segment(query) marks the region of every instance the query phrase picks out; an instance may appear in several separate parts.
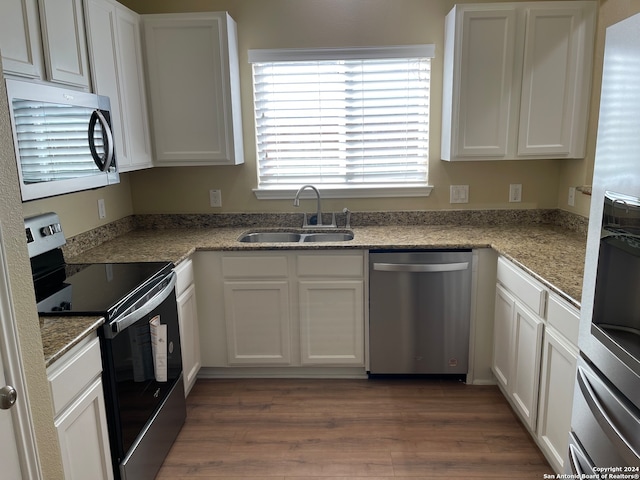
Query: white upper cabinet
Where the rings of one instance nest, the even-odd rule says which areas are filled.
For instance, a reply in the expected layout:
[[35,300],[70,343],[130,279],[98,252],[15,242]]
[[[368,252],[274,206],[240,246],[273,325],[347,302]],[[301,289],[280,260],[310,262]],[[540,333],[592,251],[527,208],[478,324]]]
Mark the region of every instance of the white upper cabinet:
[[143,15],[144,32],[147,72],[151,109],[152,133],[155,149],[155,164],[163,166],[212,165],[231,165],[244,163],[242,136],[237,36],[235,21],[225,12],[198,12],[200,13]]
[[3,71],[7,74],[12,74],[30,78],[42,78],[42,52],[37,5],[37,0],[1,0],[0,5],[0,50],[2,54]]
[[39,0],[39,10],[47,78],[51,82],[86,88],[90,85],[89,69],[82,4],[82,0]]
[[123,172],[152,167],[152,155],[150,138],[140,30],[140,16],[127,8],[112,0],[85,0],[85,11],[87,23],[87,33],[94,91],[99,94],[109,96],[111,101],[111,111],[116,143],[116,153],[119,169]]
[[563,1],[456,5],[446,17],[445,38],[441,159],[446,160],[498,160],[584,157],[591,81],[596,11],[596,3],[589,1]]

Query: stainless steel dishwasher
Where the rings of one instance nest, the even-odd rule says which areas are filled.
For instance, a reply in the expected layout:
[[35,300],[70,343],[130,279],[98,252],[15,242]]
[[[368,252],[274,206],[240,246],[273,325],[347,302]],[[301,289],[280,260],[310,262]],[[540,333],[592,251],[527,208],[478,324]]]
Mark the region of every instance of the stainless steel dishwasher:
[[370,374],[466,374],[468,370],[472,263],[473,255],[471,251],[374,251],[369,254],[370,287]]

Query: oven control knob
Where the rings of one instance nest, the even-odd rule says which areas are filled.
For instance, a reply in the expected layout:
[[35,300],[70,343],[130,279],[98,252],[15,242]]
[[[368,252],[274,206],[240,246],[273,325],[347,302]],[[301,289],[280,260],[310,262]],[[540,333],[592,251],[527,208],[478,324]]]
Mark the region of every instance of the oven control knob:
[[0,389],[0,409],[5,409],[3,410],[9,409],[16,403],[17,397],[17,392],[14,387],[10,386],[5,386]]

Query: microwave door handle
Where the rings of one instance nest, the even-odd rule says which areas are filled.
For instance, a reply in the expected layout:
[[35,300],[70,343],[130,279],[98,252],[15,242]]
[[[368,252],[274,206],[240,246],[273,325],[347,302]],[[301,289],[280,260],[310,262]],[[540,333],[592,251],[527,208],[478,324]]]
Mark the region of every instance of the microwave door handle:
[[[101,171],[106,172],[110,167],[113,160],[114,150],[114,145],[113,138],[110,127],[106,119],[100,110],[94,110],[91,116],[89,124],[88,135],[89,145],[92,157],[95,163]],[[99,121],[103,133],[103,137],[105,141],[105,155],[104,160],[98,153],[95,144],[94,134],[96,125]]]

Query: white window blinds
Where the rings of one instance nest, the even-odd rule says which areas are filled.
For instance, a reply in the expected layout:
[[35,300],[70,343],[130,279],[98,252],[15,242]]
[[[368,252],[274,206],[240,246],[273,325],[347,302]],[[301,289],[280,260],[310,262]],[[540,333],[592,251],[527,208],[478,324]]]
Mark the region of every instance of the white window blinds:
[[430,60],[435,49],[432,45],[378,48],[291,50],[251,50],[248,57],[253,65],[254,98],[258,160],[258,189],[296,188],[304,184],[313,184],[329,188],[412,187],[427,185],[428,155]]

